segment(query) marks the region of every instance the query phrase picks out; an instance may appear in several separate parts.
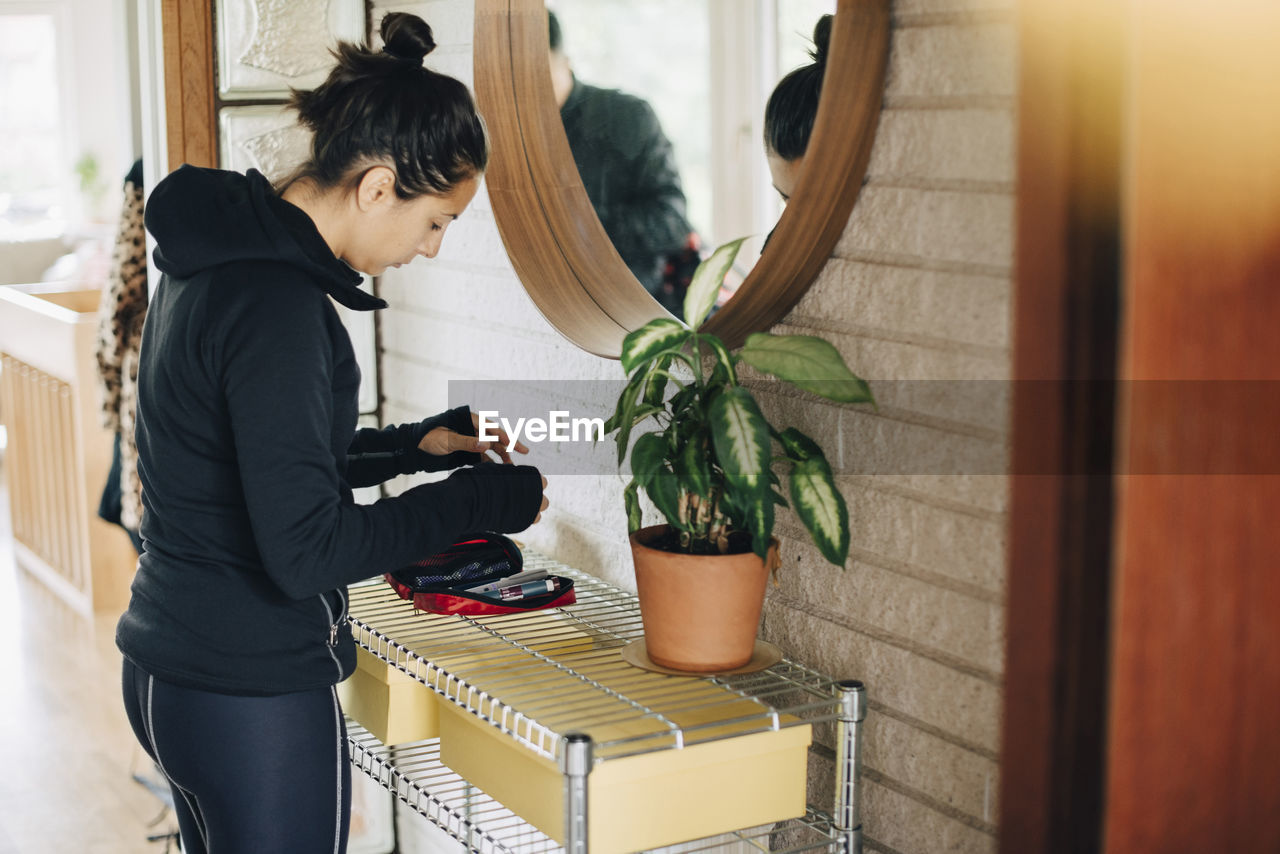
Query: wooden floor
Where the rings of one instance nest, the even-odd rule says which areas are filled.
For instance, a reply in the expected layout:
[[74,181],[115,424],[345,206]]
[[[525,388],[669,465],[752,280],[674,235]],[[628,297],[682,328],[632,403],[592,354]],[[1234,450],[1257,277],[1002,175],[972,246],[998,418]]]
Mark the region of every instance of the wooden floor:
[[166,843],[149,843],[146,837],[173,829],[173,817],[151,793],[130,778],[133,772],[152,773],[152,766],[134,738],[125,715],[120,692],[120,658],[113,641],[116,614],[99,614],[92,622],[70,610],[14,564],[6,494],[0,486],[0,641],[4,651],[0,656],[0,768],[0,854],[160,854]]

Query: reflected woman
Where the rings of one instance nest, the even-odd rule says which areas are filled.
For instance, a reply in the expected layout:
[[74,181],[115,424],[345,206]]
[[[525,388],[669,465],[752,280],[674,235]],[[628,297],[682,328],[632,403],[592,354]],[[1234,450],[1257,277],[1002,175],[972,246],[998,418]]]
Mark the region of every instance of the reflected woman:
[[813,36],[814,48],[810,55],[813,61],[790,72],[778,83],[767,102],[764,127],[764,139],[767,159],[774,187],[785,201],[789,201],[799,176],[817,112],[826,65],[832,22],[832,15],[824,15],[817,22]]

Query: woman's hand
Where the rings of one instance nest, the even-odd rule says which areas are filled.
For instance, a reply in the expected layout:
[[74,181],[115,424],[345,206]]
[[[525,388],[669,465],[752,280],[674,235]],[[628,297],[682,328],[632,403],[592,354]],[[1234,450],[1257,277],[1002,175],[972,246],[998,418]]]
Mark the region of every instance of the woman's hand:
[[[507,448],[511,441],[505,430],[497,428],[497,441],[481,442],[476,435],[468,436],[460,434],[446,427],[436,427],[427,433],[419,443],[418,448],[426,453],[438,456],[443,456],[457,452],[480,453],[488,459],[490,453],[496,454],[503,464],[511,464],[512,460]],[[527,454],[528,448],[518,441],[514,446],[516,453]],[[472,411],[471,418],[478,435],[479,429],[479,414]],[[543,508],[546,508],[546,500],[544,495]]]

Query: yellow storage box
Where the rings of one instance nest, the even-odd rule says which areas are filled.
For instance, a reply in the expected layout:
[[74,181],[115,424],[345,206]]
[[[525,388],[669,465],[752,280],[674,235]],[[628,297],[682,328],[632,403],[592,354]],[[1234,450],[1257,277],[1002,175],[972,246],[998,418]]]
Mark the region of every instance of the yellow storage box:
[[391,745],[431,738],[438,736],[437,695],[428,687],[362,648],[357,647],[357,667],[352,676],[338,685],[339,696],[345,713],[385,744]]
[[[647,849],[800,816],[805,813],[807,750],[812,735],[808,724],[598,762],[588,777],[588,848],[595,854],[613,854]],[[560,844],[565,844],[565,778],[555,761],[538,755],[453,703],[444,703],[440,717],[441,761]]]

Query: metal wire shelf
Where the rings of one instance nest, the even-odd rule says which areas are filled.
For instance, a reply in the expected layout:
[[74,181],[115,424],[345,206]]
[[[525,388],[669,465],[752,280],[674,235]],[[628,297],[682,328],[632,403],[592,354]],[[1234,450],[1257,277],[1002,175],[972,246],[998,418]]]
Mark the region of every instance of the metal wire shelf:
[[[538,831],[441,763],[438,738],[388,748],[350,719],[347,724],[352,763],[410,807],[472,851],[481,854],[552,854],[566,849]],[[838,851],[840,842],[829,817],[811,809],[804,817],[770,825],[736,831],[701,840],[655,849],[655,854],[684,854],[688,852],[732,851],[795,854],[812,851]]]
[[574,579],[578,603],[556,610],[479,618],[421,613],[379,579],[351,587],[350,619],[356,643],[541,756],[557,760],[563,754],[566,734],[579,731],[592,737],[594,762],[822,721],[838,720],[841,693],[838,681],[786,660],[753,674],[697,678],[665,675],[636,668],[621,659],[621,649],[644,634],[636,596],[535,552],[525,551],[525,565]]

